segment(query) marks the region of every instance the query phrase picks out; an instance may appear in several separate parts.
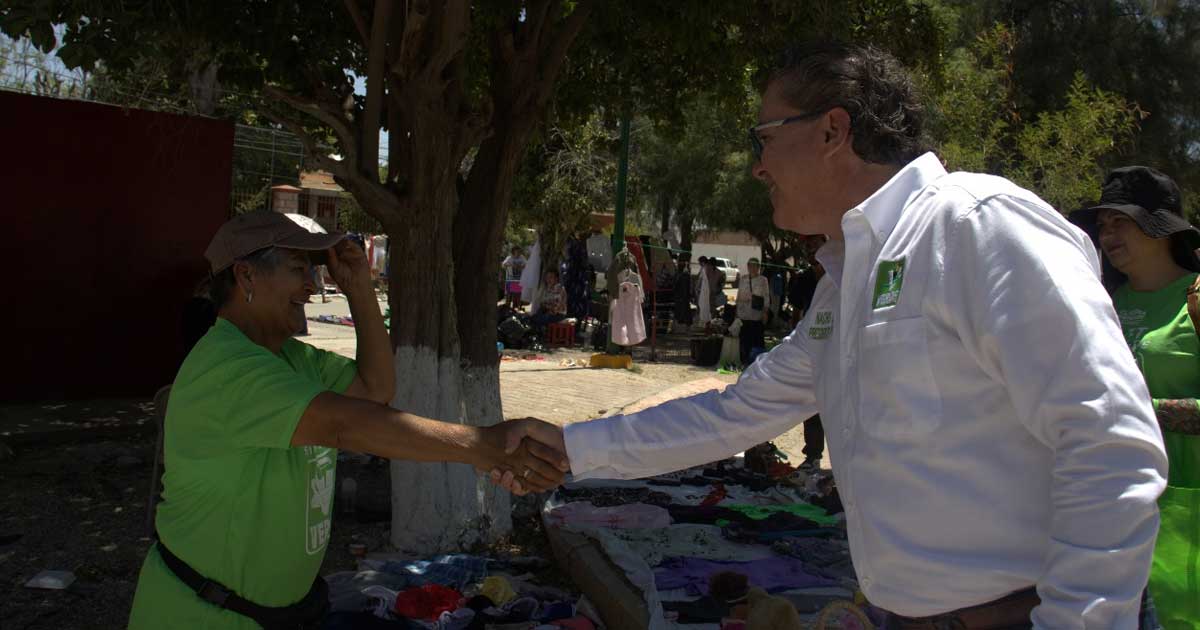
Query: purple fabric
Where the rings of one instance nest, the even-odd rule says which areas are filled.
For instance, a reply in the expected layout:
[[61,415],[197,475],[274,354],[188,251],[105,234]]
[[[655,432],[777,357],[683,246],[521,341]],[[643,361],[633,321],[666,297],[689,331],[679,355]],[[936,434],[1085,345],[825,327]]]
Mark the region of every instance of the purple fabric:
[[743,562],[717,561],[685,557],[670,557],[654,570],[656,587],[661,590],[685,588],[691,596],[707,596],[710,576],[721,571],[731,571],[745,575],[749,578],[750,585],[759,587],[769,592],[777,592],[791,589],[837,585],[835,581],[816,576],[805,570],[802,562],[798,559],[778,557]]

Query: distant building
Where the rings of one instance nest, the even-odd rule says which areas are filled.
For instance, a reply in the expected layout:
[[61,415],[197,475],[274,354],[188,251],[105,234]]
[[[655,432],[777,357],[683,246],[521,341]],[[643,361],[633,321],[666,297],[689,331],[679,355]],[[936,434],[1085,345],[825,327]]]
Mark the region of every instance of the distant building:
[[746,261],[753,257],[761,257],[761,244],[746,232],[716,231],[704,231],[696,234],[693,239],[691,250],[691,261],[695,261],[701,256],[709,257],[714,256],[727,259],[740,269],[744,270]]
[[321,171],[313,171],[300,173],[300,186],[280,185],[272,187],[272,207],[276,212],[297,213],[312,218],[328,231],[336,231],[338,227],[338,203],[345,191],[335,183],[331,174]]

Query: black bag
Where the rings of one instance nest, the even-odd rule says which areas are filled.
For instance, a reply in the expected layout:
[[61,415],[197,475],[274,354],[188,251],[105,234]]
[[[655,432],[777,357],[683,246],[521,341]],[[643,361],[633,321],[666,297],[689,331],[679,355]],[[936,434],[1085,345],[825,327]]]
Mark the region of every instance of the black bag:
[[764,309],[765,305],[765,300],[763,296],[752,296],[750,304],[752,309],[760,311]]
[[517,317],[513,316],[501,321],[497,328],[498,338],[507,348],[520,349],[525,347],[526,341],[526,337],[529,331],[529,327]]

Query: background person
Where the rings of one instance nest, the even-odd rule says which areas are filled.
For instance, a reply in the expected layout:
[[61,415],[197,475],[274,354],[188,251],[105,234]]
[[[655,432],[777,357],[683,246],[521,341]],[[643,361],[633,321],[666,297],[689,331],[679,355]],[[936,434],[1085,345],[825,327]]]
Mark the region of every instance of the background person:
[[1098,205],[1071,216],[1095,236],[1105,259],[1105,281],[1110,285],[1114,304],[1127,342],[1145,378],[1162,432],[1169,460],[1168,486],[1158,501],[1162,517],[1148,586],[1159,621],[1166,628],[1200,628],[1200,588],[1195,580],[1200,571],[1196,550],[1200,548],[1200,405],[1200,340],[1195,320],[1189,315],[1188,292],[1194,295],[1200,264],[1195,251],[1200,245],[1200,232],[1183,218],[1180,190],[1173,180],[1157,170],[1141,166],[1127,166],[1108,173]]
[[[527,489],[551,488],[563,479],[559,469],[533,453],[559,461],[554,452],[531,445],[505,455],[505,436],[526,421],[479,427],[434,421],[387,407],[395,392],[392,347],[378,307],[365,254],[340,234],[313,234],[275,211],[236,216],[219,229],[206,252],[214,276],[211,292],[218,309],[218,320],[186,357],[172,386],[165,423],[163,498],[155,518],[158,541],[148,552],[140,574],[128,626],[135,629],[300,627],[320,619],[329,602],[318,573],[329,540],[338,448],[390,458],[468,463],[484,471],[502,463],[524,478]],[[356,324],[357,354],[355,361],[291,338],[303,327],[305,303],[315,290],[310,256],[327,255],[329,270],[347,299]]]

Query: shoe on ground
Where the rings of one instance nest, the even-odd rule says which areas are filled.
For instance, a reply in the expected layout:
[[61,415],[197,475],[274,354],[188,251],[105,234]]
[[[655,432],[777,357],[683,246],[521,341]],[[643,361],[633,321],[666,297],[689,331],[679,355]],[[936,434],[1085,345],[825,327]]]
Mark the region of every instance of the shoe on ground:
[[799,469],[806,472],[813,472],[821,469],[821,459],[808,457],[799,465]]

